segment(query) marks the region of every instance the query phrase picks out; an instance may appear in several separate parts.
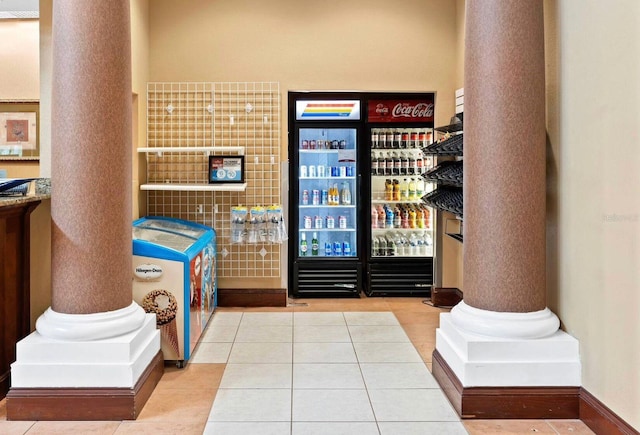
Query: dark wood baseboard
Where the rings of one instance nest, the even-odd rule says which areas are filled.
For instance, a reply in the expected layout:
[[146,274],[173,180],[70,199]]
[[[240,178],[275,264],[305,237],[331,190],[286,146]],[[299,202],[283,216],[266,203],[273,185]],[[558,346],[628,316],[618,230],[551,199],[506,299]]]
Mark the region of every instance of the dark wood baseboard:
[[581,389],[580,396],[580,419],[593,431],[597,434],[612,434],[637,435],[640,433],[632,427],[586,390]]
[[10,386],[10,371],[7,371],[7,372],[0,375],[0,400],[2,400],[6,395],[9,390]]
[[432,359],[432,370],[433,374],[456,411],[462,418],[469,419],[575,419],[579,418],[579,403],[580,387],[463,387],[458,378],[436,349]]
[[218,289],[218,297],[217,302],[220,307],[287,307],[287,293],[286,289],[264,289],[254,288],[252,289]]
[[460,302],[463,298],[463,294],[461,290],[457,288],[438,288],[436,287],[432,289],[431,298],[431,302],[434,307],[450,307],[454,306]]
[[71,421],[82,420],[100,420],[104,421],[123,420],[133,420],[137,418],[163,374],[164,370],[164,362],[163,353],[159,351],[148,366],[136,384],[133,388],[11,388],[7,396],[7,420],[25,420],[29,421],[44,420],[67,420]]

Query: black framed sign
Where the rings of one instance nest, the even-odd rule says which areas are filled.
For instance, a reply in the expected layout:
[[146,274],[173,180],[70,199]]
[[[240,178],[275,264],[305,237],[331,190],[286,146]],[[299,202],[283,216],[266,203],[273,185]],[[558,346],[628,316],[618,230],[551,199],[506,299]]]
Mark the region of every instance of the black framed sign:
[[209,157],[208,179],[209,183],[244,183],[244,156],[234,155],[215,155]]

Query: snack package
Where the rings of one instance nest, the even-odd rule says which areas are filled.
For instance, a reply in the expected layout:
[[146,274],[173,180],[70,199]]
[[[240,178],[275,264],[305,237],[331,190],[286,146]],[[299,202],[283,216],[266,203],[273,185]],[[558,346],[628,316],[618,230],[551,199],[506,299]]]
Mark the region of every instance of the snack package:
[[231,212],[231,243],[244,243],[246,236],[245,223],[247,216],[248,212],[246,207],[240,205],[232,207]]
[[255,206],[250,208],[250,212],[248,236],[248,243],[262,243],[267,241],[267,227],[266,229],[267,218],[266,209],[261,206]]
[[275,204],[267,208],[268,216],[268,241],[272,243],[277,243],[281,244],[285,240],[287,240],[287,235],[283,217],[282,208],[281,204]]

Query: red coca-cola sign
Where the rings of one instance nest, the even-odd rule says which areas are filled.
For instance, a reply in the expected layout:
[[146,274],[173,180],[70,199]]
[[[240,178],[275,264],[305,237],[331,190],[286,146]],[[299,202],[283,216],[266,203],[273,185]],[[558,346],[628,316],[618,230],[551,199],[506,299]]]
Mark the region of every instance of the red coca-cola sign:
[[368,100],[368,121],[379,123],[411,123],[416,122],[425,123],[434,121],[434,103],[432,99],[425,99],[421,100]]

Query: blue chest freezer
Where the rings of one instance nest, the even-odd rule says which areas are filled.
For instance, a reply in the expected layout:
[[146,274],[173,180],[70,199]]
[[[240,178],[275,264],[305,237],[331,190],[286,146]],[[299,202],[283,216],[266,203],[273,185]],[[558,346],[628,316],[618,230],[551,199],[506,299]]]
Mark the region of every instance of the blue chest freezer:
[[165,360],[175,361],[179,367],[183,367],[185,361],[189,359],[217,304],[216,241],[215,231],[210,227],[189,221],[164,217],[144,217],[133,222],[133,298],[147,312],[156,314],[157,327],[161,332],[161,346]]

